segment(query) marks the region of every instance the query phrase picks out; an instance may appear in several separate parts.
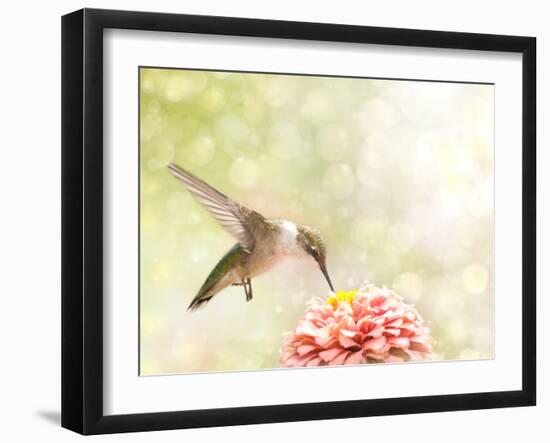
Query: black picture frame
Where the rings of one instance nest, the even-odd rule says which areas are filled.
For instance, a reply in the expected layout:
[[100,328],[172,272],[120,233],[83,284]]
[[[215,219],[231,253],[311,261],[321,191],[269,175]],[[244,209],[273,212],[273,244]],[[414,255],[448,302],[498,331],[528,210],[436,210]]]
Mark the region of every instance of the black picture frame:
[[[62,21],[62,426],[82,434],[94,434],[325,419],[479,409],[535,405],[536,399],[536,38],[419,30],[205,16],[84,9],[63,16]],[[522,118],[523,227],[522,302],[522,390],[460,394],[300,404],[289,404],[122,415],[104,415],[103,408],[103,111],[103,31],[108,28],[324,41],[507,52],[522,54],[523,77]]]

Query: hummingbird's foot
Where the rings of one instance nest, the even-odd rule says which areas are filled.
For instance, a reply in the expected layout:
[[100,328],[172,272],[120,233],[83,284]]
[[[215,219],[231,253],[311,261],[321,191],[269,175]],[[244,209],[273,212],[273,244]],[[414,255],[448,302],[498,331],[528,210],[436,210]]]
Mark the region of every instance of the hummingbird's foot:
[[252,298],[252,290],[250,278],[245,280],[238,283],[233,283],[232,286],[243,286],[244,288],[245,293],[246,301],[250,301]]
[[252,291],[251,280],[249,279],[247,279],[245,283],[245,288],[246,302],[252,300],[253,296]]

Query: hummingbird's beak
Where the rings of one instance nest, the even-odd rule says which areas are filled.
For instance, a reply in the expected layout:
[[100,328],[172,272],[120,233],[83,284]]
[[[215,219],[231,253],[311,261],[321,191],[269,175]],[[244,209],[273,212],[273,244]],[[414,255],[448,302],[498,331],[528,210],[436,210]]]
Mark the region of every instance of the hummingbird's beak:
[[326,265],[322,264],[320,264],[320,268],[325,277],[332,292],[336,292],[335,291],[330,278],[328,272],[326,268]]

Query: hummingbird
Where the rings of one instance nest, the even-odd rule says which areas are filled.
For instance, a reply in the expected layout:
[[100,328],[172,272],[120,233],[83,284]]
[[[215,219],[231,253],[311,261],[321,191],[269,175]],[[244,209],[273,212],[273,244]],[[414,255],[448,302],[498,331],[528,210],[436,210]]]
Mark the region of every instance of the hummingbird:
[[230,198],[207,183],[173,163],[169,163],[167,167],[176,178],[181,181],[190,192],[238,242],[223,256],[208,276],[189,306],[187,310],[195,310],[210,300],[221,291],[230,286],[243,286],[246,302],[253,298],[251,279],[272,269],[286,259],[292,257],[308,260],[321,270],[332,292],[335,292],[327,270],[326,261],[326,244],[319,229],[303,225],[298,225],[286,219],[269,219]]

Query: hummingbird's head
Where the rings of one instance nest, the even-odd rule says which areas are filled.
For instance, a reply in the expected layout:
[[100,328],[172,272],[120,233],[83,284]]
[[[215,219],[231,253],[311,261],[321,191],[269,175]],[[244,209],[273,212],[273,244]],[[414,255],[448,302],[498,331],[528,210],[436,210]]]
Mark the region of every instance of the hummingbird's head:
[[297,240],[298,244],[305,253],[312,258],[313,258],[325,277],[332,292],[335,292],[329,276],[326,265],[326,247],[324,239],[320,231],[315,228],[307,226],[299,226]]

